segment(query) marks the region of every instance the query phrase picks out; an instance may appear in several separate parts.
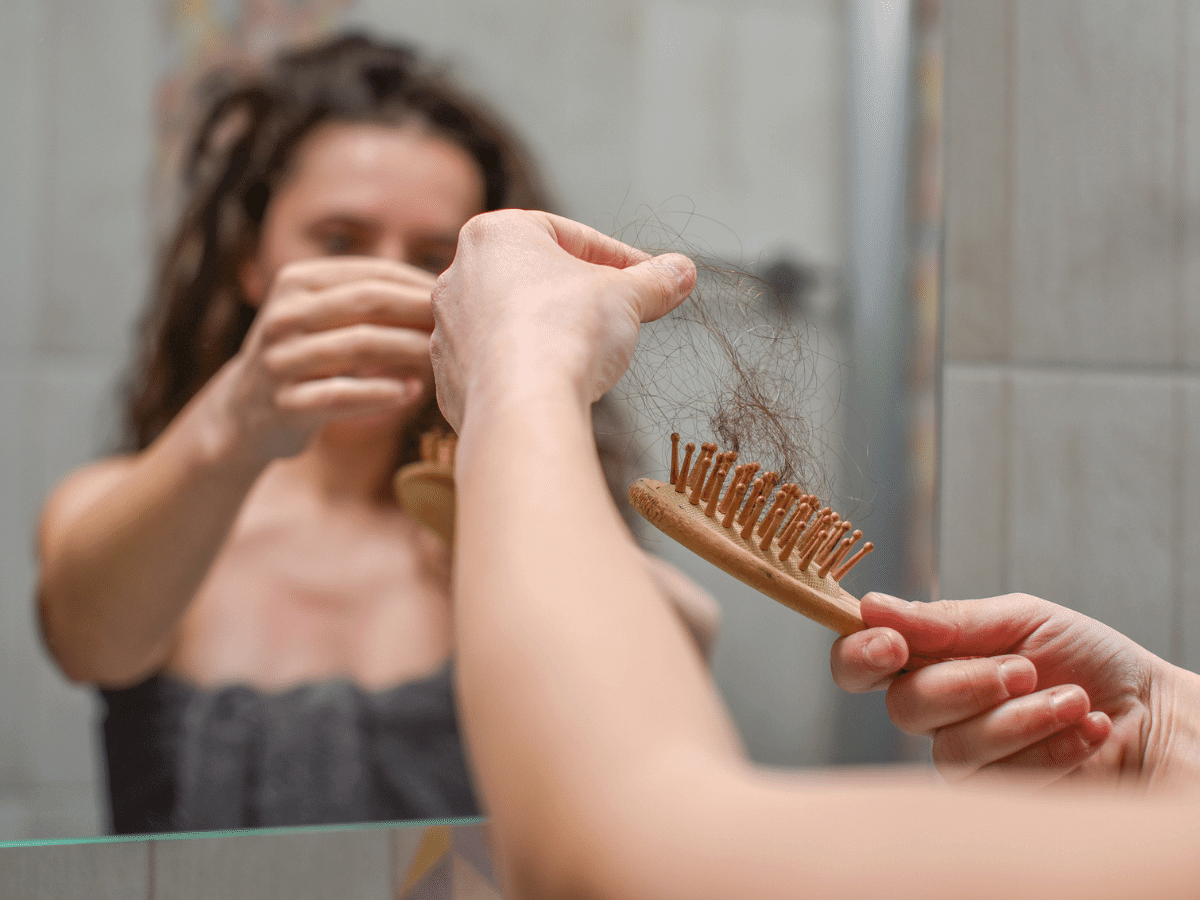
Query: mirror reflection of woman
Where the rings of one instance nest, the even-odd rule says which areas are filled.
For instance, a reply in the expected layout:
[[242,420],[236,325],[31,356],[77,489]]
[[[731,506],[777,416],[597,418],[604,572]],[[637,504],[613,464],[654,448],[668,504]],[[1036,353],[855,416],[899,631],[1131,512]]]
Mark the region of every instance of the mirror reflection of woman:
[[392,495],[396,466],[416,457],[419,433],[443,423],[434,403],[429,355],[431,287],[454,257],[458,231],[474,214],[507,206],[546,208],[546,198],[523,152],[503,126],[407,49],[353,36],[283,57],[274,68],[219,94],[197,134],[186,170],[188,202],[162,260],[127,400],[128,451],[66,477],[47,501],[40,528],[40,611],[48,648],[69,678],[101,688],[112,828],[120,833],[473,815],[477,812],[454,717],[450,666],[449,554],[442,543],[399,509]]

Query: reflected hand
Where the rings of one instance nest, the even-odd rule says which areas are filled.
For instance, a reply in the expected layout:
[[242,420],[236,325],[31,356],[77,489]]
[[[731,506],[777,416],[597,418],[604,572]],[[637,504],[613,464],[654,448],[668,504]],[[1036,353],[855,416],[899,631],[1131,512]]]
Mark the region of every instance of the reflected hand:
[[[1182,716],[1195,719],[1194,676],[1174,668],[1109,627],[1071,610],[1028,595],[930,603],[911,603],[872,593],[861,601],[866,630],[836,640],[830,656],[835,682],[854,693],[886,687],[888,712],[896,726],[907,733],[933,735],[934,763],[949,781],[985,774],[1020,774],[1045,785],[1072,773],[1111,778],[1128,774],[1148,782],[1196,756],[1195,748],[1172,727]],[[900,674],[910,655],[943,660]]]
[[239,352],[214,379],[213,392],[224,400],[222,408],[236,439],[263,459],[292,455],[303,449],[320,426],[337,419],[415,409],[429,397],[432,379],[428,340],[433,326],[430,297],[435,278],[421,269],[385,259],[341,257],[315,259],[292,263],[281,270]]
[[458,430],[467,403],[484,405],[507,390],[519,392],[567,384],[587,403],[593,402],[615,384],[630,363],[640,324],[664,316],[690,293],[696,277],[693,263],[677,253],[654,257],[575,222],[548,213],[507,210],[476,216],[461,230],[455,262],[439,279],[432,299],[437,323],[432,345],[439,403],[449,422]]

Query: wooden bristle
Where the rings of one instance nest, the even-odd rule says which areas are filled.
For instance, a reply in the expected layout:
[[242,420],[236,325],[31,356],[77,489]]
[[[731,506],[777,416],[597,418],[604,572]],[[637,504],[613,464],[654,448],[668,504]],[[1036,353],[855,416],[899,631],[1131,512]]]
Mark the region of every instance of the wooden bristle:
[[743,477],[738,480],[733,489],[733,495],[729,501],[721,524],[726,528],[732,528],[735,516],[741,506],[742,501],[747,489],[748,481],[746,477]]
[[[795,548],[797,542],[805,528],[812,511],[807,501],[801,504],[781,537],[780,560],[786,562]],[[801,519],[800,510],[806,510]]]
[[705,479],[713,457],[713,445],[702,445],[701,453],[690,481],[691,493],[688,500],[693,506],[698,505],[705,483]]
[[675,482],[675,490],[679,493],[684,493],[685,491],[691,459],[696,445],[690,441],[685,448],[684,459]]
[[727,461],[727,454],[722,452],[718,452],[713,459],[712,468],[704,485],[700,498],[703,502],[707,503],[714,490],[719,490],[717,483],[718,474],[719,472],[723,483],[724,475],[728,468]]
[[426,432],[421,435],[420,440],[419,452],[421,460],[428,462],[434,461],[435,457],[435,447],[437,435],[432,432]]
[[759,529],[762,539],[759,544],[759,548],[764,551],[768,550],[782,521],[785,514],[785,507],[775,507],[775,511],[768,518],[764,518],[766,525],[765,529]]
[[718,512],[723,515],[728,511],[734,495],[739,485],[743,483],[749,470],[749,465],[739,465],[734,471],[734,478],[730,483],[724,497],[721,501],[718,507]]
[[679,457],[678,459],[680,437],[678,433],[672,433],[670,437],[672,446],[671,451],[671,459],[669,481],[670,485],[676,485],[679,472]]
[[[790,485],[783,485],[776,494],[774,501],[765,516],[761,521],[758,534],[761,536],[771,524],[771,521],[777,511],[781,511],[785,514],[793,499]],[[780,523],[776,523],[776,529]]]
[[[746,515],[744,525],[740,535],[745,540],[750,540],[754,528],[765,504],[765,493],[759,490],[754,501],[753,506],[748,515]],[[758,479],[756,482],[756,490],[763,480]],[[751,502],[747,499],[747,508]]]
[[756,479],[737,520],[739,525],[744,525],[752,510],[765,490],[766,483],[765,476]]
[[833,572],[833,577],[835,581],[839,581],[864,557],[875,549],[872,542],[866,542],[858,552],[839,568]]
[[813,556],[818,565],[824,560],[827,554],[841,537],[838,531],[840,523],[840,515],[835,512],[833,512],[827,527],[828,533],[827,537],[816,549]]
[[823,577],[832,570],[836,570],[848,555],[853,547],[862,536],[862,530],[855,530],[852,534],[842,539],[838,549],[827,561],[822,567],[818,576]]
[[783,527],[781,537],[781,542],[786,542],[802,530],[813,512],[814,506],[809,500],[808,496],[801,494],[799,503]]
[[722,456],[707,487],[707,502],[704,513],[711,519],[715,516],[717,504],[721,496],[721,489],[733,460],[730,457],[730,453]]
[[818,571],[818,577],[824,578],[832,570],[848,555],[852,547],[862,535],[862,531],[857,531],[852,535],[842,537],[833,552],[829,553]]
[[808,568],[819,545],[827,538],[829,533],[825,528],[818,531],[813,540],[807,542],[807,548],[797,562],[798,567],[802,570]]
[[840,542],[843,538],[850,530],[852,526],[849,521],[841,521],[837,526],[826,543],[819,552],[817,556],[818,563],[823,566],[836,552]]
[[688,487],[691,488],[698,480],[703,481],[703,476],[699,474],[700,470],[700,462],[703,461],[707,463],[704,467],[705,473],[711,464],[715,453],[717,449],[717,445],[710,443],[703,443],[701,446],[701,452],[694,467],[688,479]]
[[801,564],[799,560],[811,559],[817,548],[818,542],[823,540],[822,536],[827,536],[830,523],[830,509],[826,506],[820,513],[817,519],[811,526],[797,546],[798,560],[797,565],[803,568],[807,568],[807,563]]

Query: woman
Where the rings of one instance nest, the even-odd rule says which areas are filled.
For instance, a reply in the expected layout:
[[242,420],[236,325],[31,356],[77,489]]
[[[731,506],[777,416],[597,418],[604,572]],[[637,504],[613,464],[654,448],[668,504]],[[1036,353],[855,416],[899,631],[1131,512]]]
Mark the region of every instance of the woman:
[[[1195,897],[1200,880],[1200,832],[1196,788],[1200,781],[1200,676],[1173,668],[1082,616],[1052,617],[1045,605],[997,601],[964,607],[932,606],[924,616],[878,597],[863,605],[871,630],[834,651],[843,678],[867,680],[857,661],[877,637],[890,644],[873,663],[875,677],[895,673],[905,634],[918,651],[996,653],[1002,645],[1051,673],[1057,663],[1091,683],[1123,684],[1124,700],[1083,730],[1092,738],[1104,732],[1145,778],[1171,784],[1170,792],[1061,791],[1034,795],[1005,783],[947,790],[926,780],[883,775],[852,777],[763,771],[749,764],[714,687],[619,523],[590,444],[588,407],[623,374],[642,323],[661,316],[687,297],[696,276],[690,261],[676,255],[653,258],[568,220],[540,213],[503,211],[476,218],[462,230],[456,259],[435,288],[432,351],[440,406],[460,436],[456,466],[459,523],[455,564],[455,640],[464,725],[510,897],[662,898],[757,897],[1069,898]],[[956,691],[931,688],[932,707],[951,710]],[[964,660],[930,665],[960,684]],[[1140,698],[1150,701],[1148,710],[1124,709]],[[1131,735],[1124,711],[1144,729]]]
[[414,458],[420,433],[444,423],[434,404],[429,356],[430,289],[454,256],[458,231],[474,214],[506,206],[544,207],[547,200],[522,150],[500,124],[412,51],[355,35],[285,56],[269,70],[217,95],[195,138],[186,170],[189,201],[163,259],[128,400],[130,451],[68,476],[49,498],[41,522],[39,603],[47,645],[68,677],[101,687],[112,826],[122,833],[471,815],[477,811],[459,740],[450,685],[449,552],[397,507],[390,485],[397,466]]

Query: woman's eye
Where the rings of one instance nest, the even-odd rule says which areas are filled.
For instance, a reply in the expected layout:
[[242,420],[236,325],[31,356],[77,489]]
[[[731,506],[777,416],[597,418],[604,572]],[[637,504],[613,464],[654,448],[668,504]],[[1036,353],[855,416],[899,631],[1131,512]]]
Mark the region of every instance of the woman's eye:
[[356,247],[356,242],[351,235],[340,233],[325,235],[321,240],[321,246],[324,253],[332,256],[354,254]]
[[435,275],[439,275],[447,269],[453,261],[455,253],[455,248],[450,248],[443,250],[429,251],[422,253],[415,254],[412,260],[412,264]]

